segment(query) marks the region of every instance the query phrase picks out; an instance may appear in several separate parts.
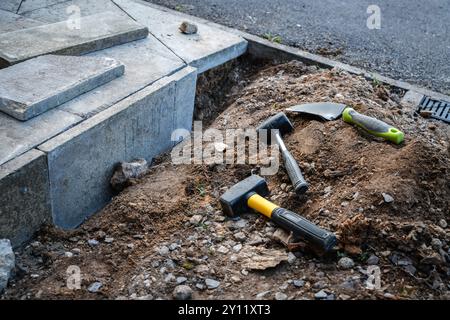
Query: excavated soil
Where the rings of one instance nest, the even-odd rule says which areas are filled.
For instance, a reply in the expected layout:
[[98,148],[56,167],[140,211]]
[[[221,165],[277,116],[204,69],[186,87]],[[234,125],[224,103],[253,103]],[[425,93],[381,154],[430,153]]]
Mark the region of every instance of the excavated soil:
[[[38,234],[33,242],[17,252],[18,265],[15,277],[3,297],[27,299],[171,299],[174,288],[181,283],[191,288],[195,299],[449,299],[449,253],[450,230],[448,226],[450,194],[449,147],[449,125],[413,114],[413,106],[400,104],[403,92],[336,70],[323,70],[294,61],[276,65],[270,64],[234,62],[199,77],[195,118],[203,120],[203,126],[218,129],[255,127],[266,118],[295,104],[330,100],[350,105],[360,112],[382,119],[406,132],[405,142],[398,146],[371,136],[341,120],[325,122],[312,117],[288,114],[296,130],[285,138],[285,143],[298,161],[311,187],[306,195],[300,198],[291,191],[289,179],[282,166],[276,175],[266,176],[273,201],[336,233],[340,243],[333,252],[325,255],[302,242],[292,254],[273,236],[280,232],[270,221],[255,213],[244,214],[240,219],[230,219],[221,212],[218,198],[229,187],[253,173],[258,173],[261,165],[242,164],[192,165],[173,165],[169,154],[157,159],[148,174],[121,193],[104,209],[76,230],[67,232],[47,227]],[[67,289],[67,267],[77,265],[82,273],[81,289]],[[369,289],[367,284],[369,264],[380,269],[381,288]],[[96,282],[101,284],[100,289],[90,293],[87,287]],[[259,263],[253,269],[251,261]]]

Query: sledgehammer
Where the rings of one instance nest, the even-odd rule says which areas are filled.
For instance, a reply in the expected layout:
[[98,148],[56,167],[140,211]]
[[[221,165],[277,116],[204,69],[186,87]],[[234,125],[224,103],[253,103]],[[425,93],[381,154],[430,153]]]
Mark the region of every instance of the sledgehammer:
[[231,187],[220,199],[220,201],[223,211],[230,216],[235,216],[253,209],[267,217],[283,228],[292,232],[326,251],[332,250],[337,241],[335,235],[331,232],[323,229],[314,224],[306,219],[295,213],[280,207],[265,199],[269,192],[265,179],[257,175],[252,175]]
[[[292,155],[287,149],[281,137],[283,135],[292,131],[293,131],[293,126],[287,117],[282,111],[263,122],[258,128],[259,133],[261,129],[272,130],[276,130],[276,133],[274,133],[274,137],[281,151],[284,161],[285,167],[295,191],[299,195],[304,194],[308,189],[308,184],[305,180],[299,167],[296,161]],[[269,143],[271,143],[272,134],[269,131],[267,137]]]

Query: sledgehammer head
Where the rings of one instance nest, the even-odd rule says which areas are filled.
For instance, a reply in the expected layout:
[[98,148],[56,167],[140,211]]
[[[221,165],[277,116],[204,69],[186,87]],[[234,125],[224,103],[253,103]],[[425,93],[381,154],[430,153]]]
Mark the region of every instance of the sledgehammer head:
[[[282,136],[293,131],[294,128],[292,124],[285,114],[286,113],[280,112],[279,112],[262,123],[257,129],[258,131],[262,129],[271,130],[279,130],[279,131],[281,135]],[[268,134],[268,139],[270,139],[270,134]]]
[[227,215],[232,216],[236,216],[249,211],[249,207],[247,205],[247,201],[250,196],[256,193],[263,197],[269,194],[269,190],[265,179],[257,175],[253,175],[241,181],[233,186],[223,194],[220,200],[221,205],[223,210]]

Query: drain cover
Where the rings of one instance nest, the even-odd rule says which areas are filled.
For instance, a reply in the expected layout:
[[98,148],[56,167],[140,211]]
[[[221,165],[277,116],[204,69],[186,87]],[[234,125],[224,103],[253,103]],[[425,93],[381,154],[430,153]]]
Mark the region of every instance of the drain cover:
[[424,96],[421,101],[417,109],[418,114],[419,113],[424,111],[426,112],[430,112],[432,118],[439,119],[444,121],[450,123],[450,102],[441,101],[432,99],[430,97]]

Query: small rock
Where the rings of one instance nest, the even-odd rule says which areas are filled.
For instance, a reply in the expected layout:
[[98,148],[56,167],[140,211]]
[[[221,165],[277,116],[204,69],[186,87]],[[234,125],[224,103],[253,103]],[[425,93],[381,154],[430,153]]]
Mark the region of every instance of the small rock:
[[96,282],[92,283],[88,288],[88,291],[92,293],[97,293],[103,285],[101,282]]
[[342,208],[343,207],[347,207],[349,203],[350,202],[345,201],[341,203]]
[[368,261],[366,261],[368,265],[377,265],[379,263],[379,259],[376,255],[372,254],[367,260]]
[[275,295],[275,300],[285,300],[287,299],[287,295],[281,292],[277,292]]
[[191,217],[189,221],[192,225],[197,225],[202,221],[203,217],[202,215],[195,215]]
[[256,296],[257,299],[261,299],[263,298],[271,292],[272,291],[265,291],[258,293]]
[[219,246],[219,249],[218,247],[217,252],[221,253],[222,254],[226,254],[230,251],[229,250],[227,247],[223,246]]
[[294,286],[299,288],[304,286],[305,282],[302,280],[293,280],[293,282],[292,282]]
[[350,269],[354,267],[354,261],[350,258],[346,257],[342,257],[338,262],[339,267],[343,269]]
[[109,243],[109,244],[113,242],[114,240],[114,238],[110,237],[106,237],[104,240],[105,243]]
[[220,282],[213,279],[207,278],[205,281],[205,283],[208,289],[215,289],[219,287],[220,286]]
[[121,162],[116,169],[110,181],[112,188],[118,191],[122,191],[125,188],[130,185],[130,179],[134,179],[142,177],[146,173],[148,169],[148,165],[146,159],[137,159],[129,163],[125,162]]
[[233,224],[233,228],[236,229],[243,229],[243,228],[247,227],[248,223],[248,221],[244,219],[241,219],[237,221]]
[[169,245],[169,250],[172,251],[176,250],[179,246],[177,243],[173,243]]
[[242,244],[238,244],[234,246],[232,247],[234,248],[232,248],[234,252],[239,252],[242,248]]
[[9,280],[11,276],[11,273],[15,266],[15,256],[9,239],[0,239],[0,293],[6,288]]
[[390,203],[394,202],[394,198],[389,194],[385,193],[382,193],[383,198],[386,203]]
[[297,257],[291,252],[288,253],[288,258],[287,260],[289,264],[293,264],[297,259]]
[[195,24],[185,21],[183,22],[182,22],[179,28],[180,32],[181,32],[184,34],[195,34],[198,32],[198,28]]
[[164,280],[164,282],[168,283],[169,282],[173,282],[171,281],[175,280],[175,276],[171,273],[167,274],[167,275]]
[[331,186],[327,186],[324,190],[324,193],[327,194],[331,193],[332,189],[332,187]]
[[89,238],[88,243],[91,247],[94,247],[100,244],[99,243],[97,240],[93,239],[90,239]]
[[162,256],[163,256],[167,255],[170,251],[170,249],[166,246],[162,246],[158,249],[158,253]]
[[241,278],[237,276],[232,276],[231,279],[233,282],[237,283],[241,282]]
[[68,258],[72,258],[73,257],[73,253],[71,252],[66,252],[65,251],[64,256]]
[[174,299],[179,300],[188,300],[192,298],[192,294],[193,292],[191,288],[189,286],[185,285],[179,285],[177,286],[176,286],[173,292],[173,295]]
[[241,232],[238,232],[233,235],[235,239],[242,242],[246,240],[247,237],[246,237],[245,233]]
[[439,226],[445,229],[446,227],[447,229],[447,225],[448,225],[445,219],[441,219],[439,222]]
[[441,249],[443,245],[441,240],[436,238],[433,238],[431,241],[431,247],[435,250],[439,251],[439,249]]
[[326,299],[328,295],[324,290],[320,290],[319,292],[315,293],[315,295],[314,295],[316,299]]
[[181,284],[187,281],[187,278],[185,277],[177,277],[176,279],[176,283],[179,284]]
[[264,240],[261,236],[257,235],[253,235],[248,243],[249,245],[254,246],[260,245],[260,244],[264,243]]
[[205,288],[205,286],[203,284],[199,283],[197,283],[196,286],[196,288],[200,290],[204,290]]

